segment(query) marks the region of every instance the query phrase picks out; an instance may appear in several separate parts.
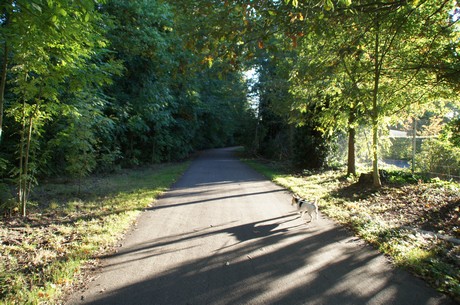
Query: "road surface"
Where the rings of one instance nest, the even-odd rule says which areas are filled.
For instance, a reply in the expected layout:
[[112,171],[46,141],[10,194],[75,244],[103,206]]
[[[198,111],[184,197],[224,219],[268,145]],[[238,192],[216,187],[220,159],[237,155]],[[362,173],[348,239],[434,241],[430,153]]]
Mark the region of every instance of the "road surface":
[[450,300],[429,287],[424,282],[401,270],[395,268],[381,255],[332,221],[321,215],[319,220],[305,223],[290,204],[290,193],[268,181],[233,157],[231,149],[217,149],[203,152],[191,165],[184,175],[165,196],[158,201],[155,207],[140,216],[137,227],[128,234],[117,252],[103,260],[103,266],[86,291],[79,291],[72,295],[67,304],[162,304],[181,305],[224,304],[438,304],[451,304]]

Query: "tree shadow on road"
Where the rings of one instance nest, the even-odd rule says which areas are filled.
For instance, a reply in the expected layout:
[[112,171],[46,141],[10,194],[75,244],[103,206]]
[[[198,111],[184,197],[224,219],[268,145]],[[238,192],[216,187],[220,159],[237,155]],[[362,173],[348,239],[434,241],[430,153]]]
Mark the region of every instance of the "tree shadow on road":
[[[246,224],[232,225],[231,223],[153,241],[126,252],[114,254],[121,256],[138,253],[137,259],[142,259],[152,255],[171,255],[163,251],[168,246],[179,245],[186,240],[202,241],[208,237],[221,234],[229,234],[237,239],[238,243],[218,249],[201,258],[191,260],[139,282],[124,287],[116,291],[101,293],[99,299],[86,304],[282,304],[443,304],[450,304],[446,298],[442,299],[422,281],[414,278],[402,271],[391,269],[382,256],[367,246],[356,245],[347,232],[340,228],[332,226],[327,229],[298,226],[291,215]],[[128,260],[122,260],[121,264],[126,264]]]
[[[221,201],[227,199],[238,198],[242,198],[242,197],[246,198],[250,196],[254,196],[272,193],[286,192],[286,190],[282,189],[278,189],[276,190],[264,191],[258,192],[244,193],[232,195],[221,196],[217,197],[213,197],[206,199],[201,199],[193,201],[188,201],[163,205],[158,205],[151,208],[149,209],[154,210],[172,208],[178,207],[179,206],[183,206],[197,204],[206,203],[204,202]],[[173,197],[177,197],[175,196],[170,196]],[[166,198],[168,197],[164,197],[162,198]]]

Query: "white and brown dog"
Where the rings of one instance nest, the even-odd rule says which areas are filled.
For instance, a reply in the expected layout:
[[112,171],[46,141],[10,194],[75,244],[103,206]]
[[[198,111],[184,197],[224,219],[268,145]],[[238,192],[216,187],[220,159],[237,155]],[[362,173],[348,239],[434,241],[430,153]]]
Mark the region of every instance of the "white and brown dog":
[[317,221],[318,217],[318,207],[317,203],[318,199],[316,198],[314,202],[310,202],[305,199],[302,198],[295,195],[292,196],[291,205],[292,205],[296,204],[297,206],[298,212],[301,213],[301,217],[303,220],[304,213],[308,213],[310,217],[310,223],[313,219],[313,213],[315,214],[315,218]]

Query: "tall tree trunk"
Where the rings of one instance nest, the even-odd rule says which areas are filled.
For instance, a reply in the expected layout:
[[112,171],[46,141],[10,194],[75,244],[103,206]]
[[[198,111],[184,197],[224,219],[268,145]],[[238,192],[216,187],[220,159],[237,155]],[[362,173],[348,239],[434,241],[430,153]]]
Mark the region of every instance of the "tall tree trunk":
[[354,110],[352,109],[351,108],[348,125],[349,126],[348,131],[348,152],[347,171],[347,175],[356,175],[355,150],[355,142],[356,130],[354,126],[355,118]]
[[379,17],[377,13],[375,23],[375,38],[374,61],[374,87],[372,99],[372,111],[371,115],[372,119],[372,125],[373,139],[372,146],[373,168],[373,183],[374,187],[379,188],[381,187],[381,182],[379,173],[378,162],[378,134],[379,112],[378,106],[379,92],[380,67],[379,46],[380,41],[379,30]]
[[23,202],[22,200],[23,208],[23,215],[25,218],[26,214],[26,207],[31,187],[29,186],[32,182],[29,176],[29,165],[31,142],[33,127],[33,119],[38,109],[38,105],[37,104],[35,112],[30,115],[28,125],[27,135],[26,142],[26,146],[24,158],[24,170],[23,195]]
[[255,131],[254,136],[253,145],[251,154],[252,153],[254,155],[258,154],[259,150],[260,143],[259,142],[259,129],[260,123],[259,119],[257,119]]
[[417,123],[416,118],[414,115],[413,120],[413,127],[412,146],[412,158],[411,171],[413,175],[415,172],[415,163],[416,145],[417,126]]
[[19,170],[18,197],[18,201],[21,207],[22,211],[22,216],[25,217],[26,215],[26,206],[23,202],[24,194],[25,190],[23,186],[23,180],[25,179],[23,170],[24,166],[23,167],[24,159],[25,136],[26,125],[26,121],[25,100],[23,103],[23,107],[22,128],[20,134],[19,160]]
[[381,182],[379,173],[378,160],[378,122],[374,117],[372,120],[373,141],[372,145],[373,163],[373,186],[377,188],[381,188]]
[[290,124],[289,127],[289,158],[291,159],[293,158],[294,146],[294,142],[295,126],[294,124]]

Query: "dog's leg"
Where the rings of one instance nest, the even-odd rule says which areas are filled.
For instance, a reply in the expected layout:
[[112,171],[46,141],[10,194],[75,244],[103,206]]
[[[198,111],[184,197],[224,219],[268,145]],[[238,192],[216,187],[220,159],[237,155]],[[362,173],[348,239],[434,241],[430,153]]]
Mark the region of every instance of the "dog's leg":
[[315,210],[316,215],[315,216],[317,221],[318,219],[319,214],[318,201],[320,199],[316,198],[315,199],[315,204],[314,202]]

